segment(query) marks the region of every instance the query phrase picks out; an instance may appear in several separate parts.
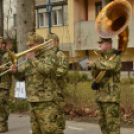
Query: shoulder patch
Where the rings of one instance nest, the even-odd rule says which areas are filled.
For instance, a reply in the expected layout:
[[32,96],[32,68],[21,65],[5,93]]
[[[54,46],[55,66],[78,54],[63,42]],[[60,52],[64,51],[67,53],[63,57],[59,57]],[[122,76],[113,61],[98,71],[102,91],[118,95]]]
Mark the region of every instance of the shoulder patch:
[[67,62],[68,61],[64,60],[64,64],[67,64]]
[[52,58],[52,62],[54,62],[55,64],[56,59],[54,58]]

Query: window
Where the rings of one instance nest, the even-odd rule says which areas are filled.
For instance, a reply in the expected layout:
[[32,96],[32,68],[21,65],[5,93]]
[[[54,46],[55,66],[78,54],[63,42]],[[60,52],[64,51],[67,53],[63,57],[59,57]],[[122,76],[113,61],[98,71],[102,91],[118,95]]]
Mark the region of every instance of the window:
[[60,10],[52,11],[51,17],[52,21],[52,26],[62,26],[63,24],[63,10],[62,9]]
[[[96,18],[102,9],[102,2],[100,1],[101,2],[97,2],[95,3],[96,11]],[[110,1],[111,2],[115,0],[108,0],[107,3],[107,5]]]
[[17,14],[14,14],[13,16],[13,20],[14,26],[17,26]]
[[97,2],[95,3],[96,11],[96,18],[102,9],[102,2]]
[[48,13],[44,12],[46,13],[41,13],[37,14],[39,15],[39,27],[47,27],[48,25],[48,17],[49,17]]
[[[55,6],[57,7],[53,7],[53,9],[51,13],[51,25],[54,26],[63,26],[64,23],[63,20],[64,22],[63,17],[63,10],[66,14],[66,7],[65,9],[61,6]],[[38,12],[37,16],[38,15],[37,19],[38,17],[38,23],[37,21],[39,28],[46,27],[48,27],[49,23],[49,15],[46,11],[46,8],[42,8],[37,11]],[[68,24],[67,20],[66,21]]]
[[39,13],[39,26],[44,26],[44,22],[43,13]]
[[133,70],[133,62],[122,62],[122,71],[129,71]]
[[56,11],[53,11],[52,14],[52,25],[57,25],[57,15]]

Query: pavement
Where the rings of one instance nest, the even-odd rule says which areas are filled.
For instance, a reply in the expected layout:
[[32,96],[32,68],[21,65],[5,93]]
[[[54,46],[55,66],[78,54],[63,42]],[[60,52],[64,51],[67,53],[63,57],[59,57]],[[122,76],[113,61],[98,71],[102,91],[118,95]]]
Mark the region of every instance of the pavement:
[[[24,115],[21,117],[20,118],[18,114],[11,114],[9,117],[9,132],[5,133],[2,134],[32,134],[30,123],[30,117],[28,115]],[[66,125],[65,134],[101,134],[101,132],[98,124],[87,123],[81,122],[70,121],[66,121]],[[134,128],[121,128],[121,134],[134,134]]]

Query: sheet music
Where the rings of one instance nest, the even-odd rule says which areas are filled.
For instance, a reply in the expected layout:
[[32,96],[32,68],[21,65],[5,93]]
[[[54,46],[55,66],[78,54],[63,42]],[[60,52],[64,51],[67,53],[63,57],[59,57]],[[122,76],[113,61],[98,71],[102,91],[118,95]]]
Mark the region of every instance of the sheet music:
[[85,62],[90,60],[88,59],[90,58],[86,57],[78,61],[78,62],[81,66],[83,69],[88,69],[88,64]]
[[14,96],[15,98],[20,99],[26,99],[27,97],[25,89],[25,81],[22,82],[16,81],[15,87],[14,91],[15,89]]

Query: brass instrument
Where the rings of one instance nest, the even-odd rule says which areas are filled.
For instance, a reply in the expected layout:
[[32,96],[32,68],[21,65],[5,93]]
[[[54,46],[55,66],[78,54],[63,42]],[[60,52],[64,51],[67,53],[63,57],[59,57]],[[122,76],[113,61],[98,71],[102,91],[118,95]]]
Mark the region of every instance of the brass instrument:
[[[118,50],[120,53],[120,54],[124,53],[127,47],[128,39],[128,25],[131,19],[132,15],[132,8],[130,4],[130,3],[125,0],[116,0],[112,2],[111,2],[105,7],[102,10],[98,16],[96,20],[95,28],[97,33],[98,33],[100,37],[105,38],[111,38],[117,35],[118,35]],[[101,80],[104,76],[106,72],[105,70],[97,70],[95,73],[94,78],[94,82],[96,83],[100,83]],[[116,56],[116,54],[113,54],[113,56],[106,60],[113,60]]]
[[[49,42],[53,41],[52,40],[54,39],[50,39],[50,40],[46,42],[36,46],[32,48],[25,51],[21,52],[17,54],[11,53],[12,61],[12,63],[16,65],[17,62],[17,58],[18,59],[23,56],[30,52],[35,51],[33,50],[37,50],[37,53],[39,53],[47,47],[49,47],[51,44],[51,46],[54,44]],[[50,44],[49,44],[47,43],[51,43]]]
[[[50,40],[46,42],[32,48],[22,52],[18,53],[19,54],[10,53],[12,63],[15,65],[17,65],[17,59],[18,59],[23,56],[30,52],[34,51],[35,49],[37,51],[37,55],[38,54],[43,51],[47,49],[49,49],[53,47],[55,42],[55,40],[54,39],[50,39]],[[1,73],[0,76],[1,76],[9,72],[10,70],[10,69],[6,71]],[[0,68],[6,65],[7,64],[11,63],[9,62],[5,64],[0,66]],[[51,42],[52,41],[54,42]]]

